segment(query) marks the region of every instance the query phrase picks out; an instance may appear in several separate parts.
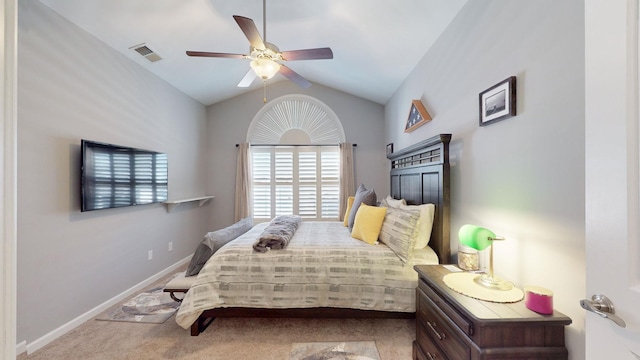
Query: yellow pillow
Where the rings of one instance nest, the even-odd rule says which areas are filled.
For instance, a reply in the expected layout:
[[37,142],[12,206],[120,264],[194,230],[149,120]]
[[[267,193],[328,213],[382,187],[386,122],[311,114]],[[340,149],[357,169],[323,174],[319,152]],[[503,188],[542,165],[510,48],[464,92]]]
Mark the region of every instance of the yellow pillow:
[[356,196],[349,196],[347,202],[347,206],[343,222],[345,227],[349,226],[348,225],[348,220],[349,214],[351,210],[355,197]]
[[370,206],[365,204],[361,204],[356,214],[353,228],[351,234],[353,238],[361,240],[373,245],[378,241],[378,237],[382,227],[387,209],[386,207],[382,207]]

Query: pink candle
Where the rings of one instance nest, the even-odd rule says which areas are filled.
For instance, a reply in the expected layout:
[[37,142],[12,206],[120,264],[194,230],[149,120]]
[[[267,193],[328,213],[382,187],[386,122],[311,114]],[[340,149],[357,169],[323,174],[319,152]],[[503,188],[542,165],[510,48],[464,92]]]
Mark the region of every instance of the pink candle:
[[540,287],[536,286],[524,286],[525,294],[525,304],[527,308],[538,313],[543,314],[553,314],[553,292],[545,288]]

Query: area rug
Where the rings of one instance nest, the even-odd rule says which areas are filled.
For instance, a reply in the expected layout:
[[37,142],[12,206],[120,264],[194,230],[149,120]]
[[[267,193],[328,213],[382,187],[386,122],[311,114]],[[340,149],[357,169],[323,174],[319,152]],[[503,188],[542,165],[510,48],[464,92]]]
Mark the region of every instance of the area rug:
[[374,341],[362,341],[360,342],[320,342],[298,343],[293,343],[289,360],[376,360],[380,360],[378,351]]
[[181,304],[171,299],[169,293],[163,293],[164,285],[158,285],[140,293],[134,297],[124,302],[109,309],[98,316],[95,320],[147,323],[162,324],[174,314]]

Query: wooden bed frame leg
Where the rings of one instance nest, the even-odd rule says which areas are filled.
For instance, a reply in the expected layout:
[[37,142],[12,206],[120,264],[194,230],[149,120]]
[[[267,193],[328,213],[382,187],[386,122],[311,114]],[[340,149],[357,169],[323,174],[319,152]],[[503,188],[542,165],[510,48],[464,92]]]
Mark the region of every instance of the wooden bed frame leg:
[[200,321],[198,318],[191,326],[191,336],[198,336],[200,331],[199,326]]
[[197,336],[207,328],[215,318],[211,317],[207,318],[203,318],[201,315],[191,326],[191,336]]

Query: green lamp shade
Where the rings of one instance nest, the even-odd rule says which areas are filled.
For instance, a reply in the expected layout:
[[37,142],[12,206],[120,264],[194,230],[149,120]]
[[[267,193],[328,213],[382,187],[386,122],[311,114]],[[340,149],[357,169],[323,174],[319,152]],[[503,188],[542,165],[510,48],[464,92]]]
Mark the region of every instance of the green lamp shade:
[[478,226],[466,224],[461,227],[459,231],[459,237],[460,243],[464,245],[472,248],[478,250],[483,250],[491,245],[494,238],[496,238],[496,234],[489,230]]

